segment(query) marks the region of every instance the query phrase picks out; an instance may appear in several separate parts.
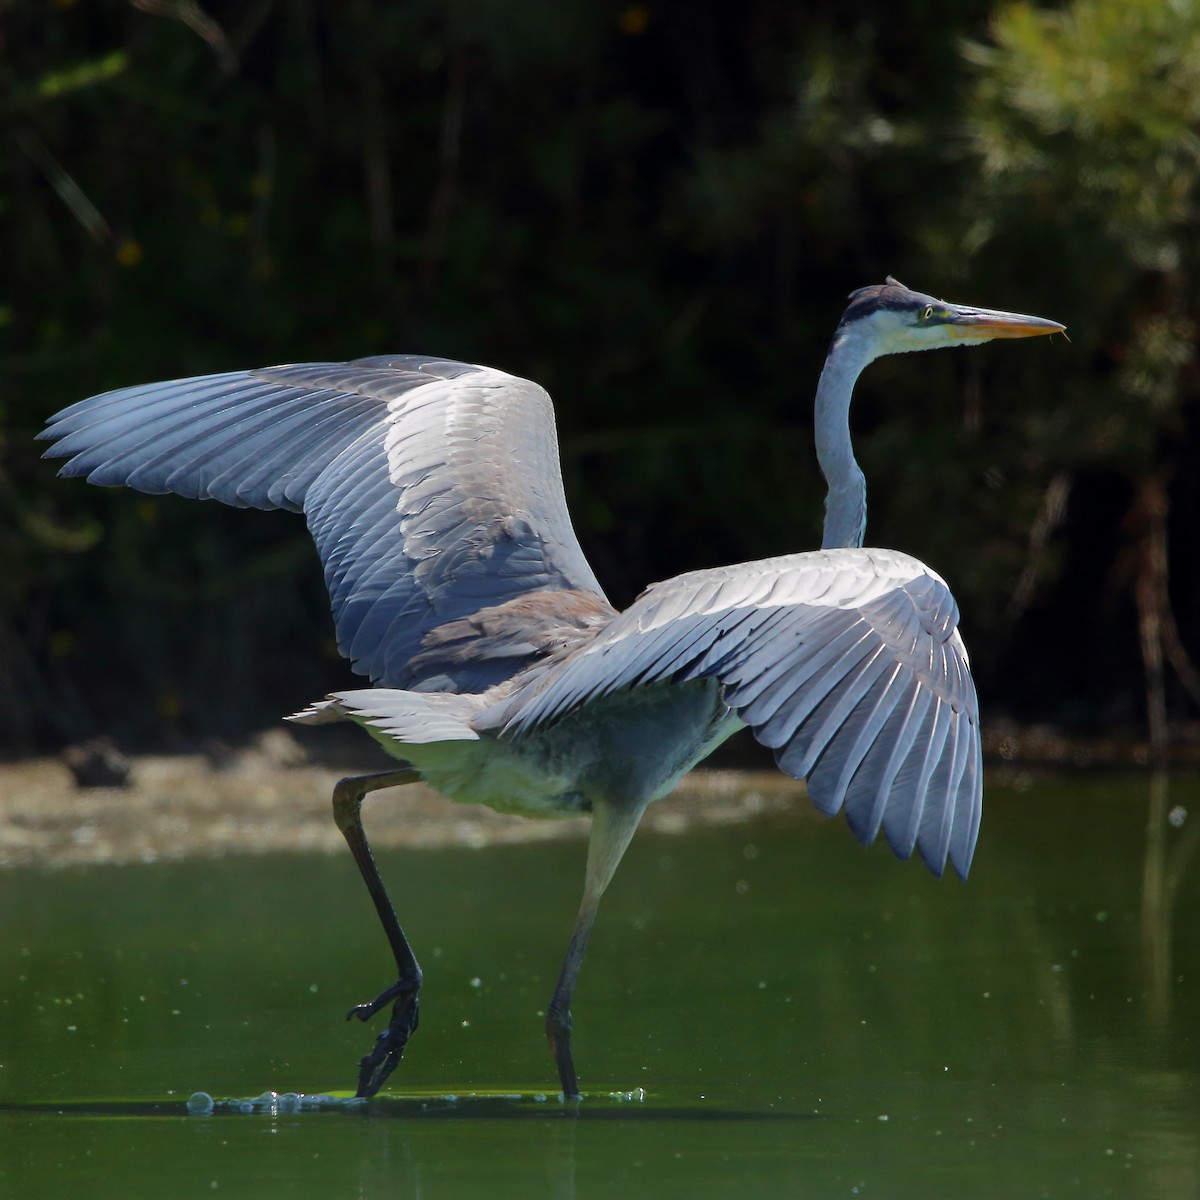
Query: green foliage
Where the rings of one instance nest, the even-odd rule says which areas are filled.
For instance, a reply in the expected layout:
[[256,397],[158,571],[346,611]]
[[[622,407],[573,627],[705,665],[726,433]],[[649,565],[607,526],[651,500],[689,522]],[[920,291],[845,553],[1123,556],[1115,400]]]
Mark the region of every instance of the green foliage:
[[1023,2],[1000,6],[992,23],[993,46],[972,45],[967,52],[980,68],[975,121],[985,170],[1026,191],[1040,178],[1042,196],[1058,209],[1062,181],[1070,179],[1070,216],[1093,222],[1140,267],[1169,272],[1181,266],[1187,251],[1184,240],[1195,223],[1197,171],[1200,163],[1200,13],[1192,4],[1172,4],[1154,0],[1078,0],[1063,10],[1045,11]]
[[993,19],[991,45],[970,44],[967,55],[980,67],[970,123],[984,173],[976,187],[989,199],[980,236],[1004,236],[1007,220],[1035,214],[1058,232],[1054,256],[1074,279],[1088,268],[1092,284],[1085,297],[1096,320],[1081,330],[1085,338],[1119,337],[1134,360],[1118,374],[1118,387],[1149,402],[1152,417],[1164,416],[1181,367],[1191,358],[1187,324],[1173,318],[1190,304],[1186,281],[1195,274],[1198,255],[1194,232],[1200,211],[1200,15],[1192,5],[1163,4],[1152,0],[1080,0],[1062,11],[1041,11],[1023,3],[1001,6]]
[[[1029,444],[1041,448],[1044,475],[1113,473],[1127,479],[1126,512],[1112,541],[1121,547],[1114,577],[1137,594],[1143,651],[1153,690],[1155,642],[1187,676],[1183,650],[1171,628],[1167,571],[1154,539],[1165,539],[1172,492],[1188,507],[1184,528],[1194,529],[1196,404],[1196,279],[1200,270],[1200,247],[1195,236],[1200,210],[1200,16],[1194,5],[1143,0],[1078,0],[1060,9],[1044,10],[1025,3],[999,4],[992,18],[989,41],[968,43],[966,55],[976,68],[968,128],[981,170],[966,190],[973,248],[1009,255],[1014,244],[1033,246],[1056,295],[1079,315],[1070,321],[1076,356],[1092,368],[1064,381],[1059,403],[1049,415],[1030,406],[1025,415]],[[1196,581],[1176,571],[1175,606],[1188,633],[1198,633]],[[1102,558],[1112,570],[1113,545]]]
[[[1127,490],[1165,461],[1177,462],[1176,493],[1200,492],[1186,449],[1197,441],[1191,390],[1194,234],[1196,20],[1187,6],[1091,2],[1051,12],[1012,6],[925,0],[895,5],[561,5],[548,0],[183,6],[166,16],[106,0],[88,5],[9,5],[0,17],[7,49],[0,68],[0,618],[0,738],[25,745],[113,728],[145,737],[243,730],[350,678],[333,653],[322,585],[301,522],[57,483],[31,440],[47,414],[79,397],[128,383],[256,364],[417,349],[492,364],[541,380],[556,397],[569,496],[585,547],[617,603],[674,571],[815,545],[822,492],[808,432],[812,389],[845,293],[890,271],[925,291],[1058,317],[1069,323],[1073,345],[1008,348],[879,364],[861,383],[854,424],[871,489],[871,540],[921,554],[954,584],[987,691],[1026,713],[1124,703],[1138,648],[1119,602],[1095,627],[1109,648],[1083,673],[1052,638],[1052,624],[1102,592]],[[1076,483],[1060,537],[1037,535],[1064,471]],[[1102,510],[1103,571],[1075,557],[1078,529]],[[1200,581],[1176,571],[1177,609],[1199,608]],[[1036,688],[1012,666],[1018,648],[1044,667]],[[1093,505],[1089,486],[1120,500]]]

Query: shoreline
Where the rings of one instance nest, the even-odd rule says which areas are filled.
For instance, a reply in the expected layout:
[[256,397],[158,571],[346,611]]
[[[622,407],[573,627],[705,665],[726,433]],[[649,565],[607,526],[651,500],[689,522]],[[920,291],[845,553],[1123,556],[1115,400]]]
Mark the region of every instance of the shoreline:
[[[343,854],[346,845],[331,816],[331,795],[336,782],[356,767],[316,762],[280,763],[275,755],[253,746],[217,766],[204,754],[133,755],[130,782],[124,787],[77,787],[61,757],[38,757],[0,765],[0,869],[48,868],[172,860],[190,857],[313,851]],[[588,817],[538,819],[498,813],[484,806],[454,803],[420,783],[367,797],[364,819],[373,848],[472,848],[555,839],[585,839],[591,821]],[[768,812],[797,808],[805,798],[804,785],[777,772],[705,769],[694,771],[672,795],[650,806],[642,827],[665,833],[678,833],[702,825],[729,824]],[[380,769],[378,759],[358,770]]]
[[[240,747],[214,746],[209,752],[132,754],[129,782],[125,787],[78,787],[61,754],[0,762],[0,869],[52,868],[281,852],[343,852],[345,844],[332,818],[331,797],[335,783],[346,775],[379,770],[387,760],[356,739],[318,741],[278,727],[250,737]],[[420,783],[367,797],[363,817],[374,848],[472,848],[558,839],[585,839],[590,817],[532,819],[447,800]],[[822,820],[807,803],[804,785],[769,767],[770,758],[756,747],[752,765],[723,765],[747,761],[746,755],[722,754],[714,765],[694,770],[671,795],[649,806],[642,827],[661,833],[681,833],[698,827],[740,822],[765,813],[787,812]],[[1127,738],[1087,739],[1070,737],[1048,726],[1023,727],[996,720],[984,731],[985,768],[995,784],[1017,786],[1024,775],[1057,769],[1149,771],[1150,754],[1146,744]],[[1194,770],[1200,767],[1200,723],[1195,723],[1171,747],[1171,769]]]

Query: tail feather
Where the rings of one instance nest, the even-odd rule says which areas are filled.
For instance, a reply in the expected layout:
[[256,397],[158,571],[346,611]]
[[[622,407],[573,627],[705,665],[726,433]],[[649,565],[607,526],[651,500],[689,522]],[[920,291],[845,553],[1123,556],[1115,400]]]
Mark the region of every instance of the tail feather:
[[411,744],[478,740],[480,735],[471,727],[471,720],[481,708],[477,696],[445,693],[426,693],[380,688],[372,688],[336,693],[290,716],[288,720],[307,725],[326,724],[348,719],[373,727],[402,743]]

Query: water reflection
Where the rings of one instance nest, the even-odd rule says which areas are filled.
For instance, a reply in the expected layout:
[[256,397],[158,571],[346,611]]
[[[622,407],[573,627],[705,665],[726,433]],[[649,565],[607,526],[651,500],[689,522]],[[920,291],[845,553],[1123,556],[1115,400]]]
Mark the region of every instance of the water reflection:
[[[363,1031],[341,1021],[347,1003],[376,987],[388,964],[351,865],[338,856],[287,856],[0,874],[0,1184],[2,1194],[116,1194],[242,1190],[284,1195],[748,1195],[1125,1195],[1145,1200],[1200,1194],[1200,943],[1196,923],[1196,837],[1197,780],[1153,781],[1147,816],[1147,779],[1075,776],[993,780],[977,866],[966,887],[858,847],[840,827],[795,811],[723,828],[636,838],[597,929],[575,1015],[586,1102],[568,1113],[553,1095],[540,1022],[578,884],[582,843],[394,853],[382,859],[426,966],[428,1003],[396,1088],[414,1093],[351,1111],[186,1115],[187,1097],[321,1092],[350,1085]],[[644,1087],[643,1104],[606,1099]]]
[[1189,826],[1187,809],[1182,805],[1171,806],[1169,773],[1160,767],[1151,773],[1142,888],[1142,936],[1150,1019],[1157,1028],[1165,1032],[1169,1027],[1174,990],[1172,986],[1172,926],[1180,886],[1200,843],[1200,821],[1193,819]]

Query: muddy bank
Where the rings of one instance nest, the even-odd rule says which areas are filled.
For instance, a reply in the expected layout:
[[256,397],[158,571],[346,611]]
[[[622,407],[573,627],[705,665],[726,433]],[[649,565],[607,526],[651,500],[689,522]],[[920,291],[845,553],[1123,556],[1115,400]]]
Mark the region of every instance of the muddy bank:
[[[342,776],[386,769],[387,761],[350,729],[344,739],[327,729],[320,738],[277,728],[252,737],[242,747],[210,746],[208,753],[134,755],[129,786],[78,788],[62,757],[33,758],[0,765],[0,868],[122,862],[286,850],[343,850],[344,844],[332,820],[330,801],[334,784]],[[472,846],[586,836],[588,819],[534,820],[496,813],[481,806],[453,804],[420,784],[368,796],[363,812],[372,843],[380,848]],[[765,767],[770,754],[746,743],[757,755],[725,753],[717,763],[749,763],[753,769],[699,769],[672,796],[650,807],[643,825],[668,833],[699,825],[739,821],[762,812],[792,808],[810,815],[803,785]],[[1046,769],[1144,769],[1150,761],[1149,748],[1135,737],[1075,738],[1049,726],[1022,727],[996,719],[984,727],[984,749],[989,779],[1002,785]],[[1175,729],[1171,750],[1172,768],[1194,770],[1200,767],[1200,721]]]
[[[332,820],[330,801],[335,782],[344,775],[386,766],[377,756],[358,762],[315,763],[303,760],[287,742],[266,734],[247,749],[218,756],[198,754],[134,756],[129,787],[79,789],[60,758],[38,758],[0,765],[0,867],[61,866],[294,850],[345,851],[344,843]],[[419,784],[368,796],[363,817],[375,847],[471,847],[554,838],[585,837],[589,819],[535,820],[496,813],[482,806],[454,804]],[[738,821],[767,810],[793,806],[804,798],[803,786],[774,772],[695,771],[675,794],[650,808],[645,827],[674,833],[696,825]]]

